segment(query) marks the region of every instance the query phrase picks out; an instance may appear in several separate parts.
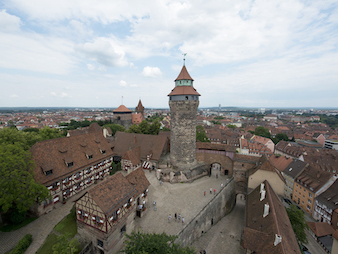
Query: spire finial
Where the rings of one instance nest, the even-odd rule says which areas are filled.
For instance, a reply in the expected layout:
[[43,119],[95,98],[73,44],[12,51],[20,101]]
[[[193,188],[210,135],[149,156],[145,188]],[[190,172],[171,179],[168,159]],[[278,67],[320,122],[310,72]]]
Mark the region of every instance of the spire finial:
[[183,53],[182,55],[184,56],[183,61],[183,65],[185,65],[185,58],[187,54],[188,53]]

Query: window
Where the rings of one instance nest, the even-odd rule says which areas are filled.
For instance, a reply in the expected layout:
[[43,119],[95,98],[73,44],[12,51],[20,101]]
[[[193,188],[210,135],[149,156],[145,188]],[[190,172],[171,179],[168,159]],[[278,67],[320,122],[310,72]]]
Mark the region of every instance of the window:
[[310,199],[312,196],[312,194],[310,192],[309,195]]
[[102,154],[105,154],[107,152],[104,150],[100,150]]
[[188,96],[185,96],[185,100],[188,100]]
[[72,167],[73,166],[73,162],[69,162],[71,163],[67,163],[67,165],[68,167]]
[[311,208],[309,205],[308,206],[307,204],[307,208],[310,212]]
[[308,198],[308,203],[311,204],[311,200],[309,199]]
[[103,241],[102,241],[98,239],[97,240],[97,246],[101,247],[102,249],[103,247]]
[[121,233],[122,236],[125,231],[126,233],[126,225],[124,225],[121,229],[120,231]]
[[53,170],[52,169],[47,171],[45,173],[46,176],[53,174]]

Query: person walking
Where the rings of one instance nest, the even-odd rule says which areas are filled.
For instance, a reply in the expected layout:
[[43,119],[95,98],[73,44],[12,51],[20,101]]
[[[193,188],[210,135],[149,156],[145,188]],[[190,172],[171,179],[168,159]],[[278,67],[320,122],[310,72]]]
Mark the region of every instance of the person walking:
[[206,196],[206,191],[204,191],[204,196]]
[[184,217],[182,217],[182,224],[184,224]]
[[212,194],[212,188],[210,188],[210,194]]
[[214,196],[216,193],[216,189],[214,189]]
[[169,214],[168,219],[169,224],[171,220],[171,214]]
[[177,213],[175,213],[175,221],[177,221]]
[[179,223],[181,219],[181,215],[179,214],[178,214],[178,219]]

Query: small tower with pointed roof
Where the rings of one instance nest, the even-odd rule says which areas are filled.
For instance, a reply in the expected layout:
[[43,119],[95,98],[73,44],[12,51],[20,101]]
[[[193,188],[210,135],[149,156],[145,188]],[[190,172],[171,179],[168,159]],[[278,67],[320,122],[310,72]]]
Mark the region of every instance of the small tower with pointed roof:
[[144,108],[142,104],[141,99],[139,99],[139,102],[136,108],[135,107],[135,111],[139,114],[142,114],[143,118],[144,116]]
[[175,82],[175,88],[168,94],[171,117],[171,126],[170,149],[170,159],[173,166],[182,169],[191,169],[197,164],[196,155],[196,115],[199,103],[199,97],[200,95],[193,86],[193,81],[184,64],[181,71]]

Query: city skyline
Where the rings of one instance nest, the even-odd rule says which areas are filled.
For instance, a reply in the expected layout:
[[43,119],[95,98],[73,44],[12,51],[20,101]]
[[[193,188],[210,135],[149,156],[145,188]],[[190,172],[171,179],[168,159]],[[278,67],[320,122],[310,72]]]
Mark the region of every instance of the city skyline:
[[121,2],[101,1],[43,1],[29,2],[21,0],[9,1],[0,2],[0,60],[0,107],[69,107],[116,108],[122,103],[128,107],[135,107],[140,98],[145,108],[169,108],[167,96],[174,87],[174,82],[183,65],[183,54],[187,52],[186,63],[188,72],[195,81],[194,86],[201,95],[199,108],[223,106],[269,108],[337,108],[338,80],[338,5],[336,1],[316,1],[306,2],[293,0],[268,2],[260,1],[237,1],[233,3],[221,1],[149,1],[145,4],[138,1]]

